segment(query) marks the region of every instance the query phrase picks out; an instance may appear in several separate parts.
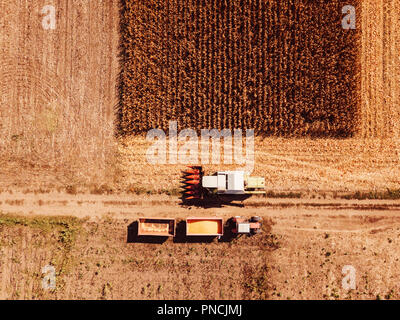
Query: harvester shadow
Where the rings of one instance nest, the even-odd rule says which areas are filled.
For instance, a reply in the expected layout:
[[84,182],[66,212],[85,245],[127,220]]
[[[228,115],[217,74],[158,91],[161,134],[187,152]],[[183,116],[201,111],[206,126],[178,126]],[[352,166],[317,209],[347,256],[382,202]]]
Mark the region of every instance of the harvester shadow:
[[151,236],[138,236],[138,222],[134,220],[127,228],[127,243],[148,243],[161,244],[167,241],[169,237]]
[[203,199],[194,199],[188,200],[184,198],[186,197],[182,197],[180,198],[181,202],[179,204],[180,206],[185,207],[194,207],[207,209],[210,208],[219,208],[223,207],[223,204],[219,201],[214,201],[216,200],[210,201],[206,201]]
[[188,200],[183,196],[180,197],[181,203],[180,201],[179,205],[185,207],[189,207],[193,206],[194,207],[206,209],[213,208],[221,208],[225,206],[237,207],[241,208],[245,207],[243,203],[234,203],[229,201],[225,201],[217,198],[201,199],[192,199]]

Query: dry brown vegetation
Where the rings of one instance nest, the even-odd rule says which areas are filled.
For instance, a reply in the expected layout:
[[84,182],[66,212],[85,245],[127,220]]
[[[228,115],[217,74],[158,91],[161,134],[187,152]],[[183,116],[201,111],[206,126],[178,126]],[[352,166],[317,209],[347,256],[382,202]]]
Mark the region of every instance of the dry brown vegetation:
[[[16,299],[65,298],[213,299],[316,298],[399,298],[399,233],[398,200],[400,185],[400,126],[400,0],[356,0],[359,31],[341,31],[340,1],[286,0],[278,11],[277,1],[164,1],[0,0],[0,182],[0,298]],[[295,135],[324,133],[332,137],[324,139],[268,137],[264,139],[256,138],[254,174],[264,176],[270,197],[314,197],[319,199],[276,199],[252,198],[245,207],[191,208],[191,214],[210,216],[259,215],[277,222],[261,241],[249,239],[230,243],[128,243],[129,225],[139,216],[170,216],[182,219],[188,216],[189,208],[180,206],[176,193],[183,164],[150,166],[144,155],[150,143],[142,137],[132,136],[119,139],[115,150],[115,109],[120,100],[126,103],[119,124],[129,132],[140,132],[153,127],[167,128],[169,120],[179,120],[179,129],[207,125],[217,128],[255,126],[270,134]],[[348,263],[357,267],[357,291],[348,292],[341,289],[341,268]],[[40,9],[49,3],[57,7],[57,29],[52,31],[42,30]],[[41,268],[47,264],[55,265],[57,273],[57,290],[45,292],[41,287]],[[119,31],[121,13],[126,54],[121,75],[118,60]],[[348,72],[343,80],[333,64],[347,60],[355,64],[341,66]],[[206,171],[237,168],[220,164],[207,166]],[[324,63],[308,70],[313,54]],[[372,198],[385,200],[343,200],[347,196],[358,199]],[[301,40],[305,43],[302,49],[291,45]],[[338,52],[342,52],[346,60],[335,61]],[[351,139],[334,139],[339,135],[353,135]],[[303,77],[310,87],[298,86]],[[136,25],[128,24],[125,18],[132,18]],[[343,93],[342,86],[356,90]],[[276,25],[285,26],[282,30],[272,30]],[[302,21],[295,25],[288,17]],[[173,194],[153,196],[153,192]],[[3,212],[22,214],[4,216]],[[306,27],[316,31],[308,35]],[[337,41],[343,35],[343,43]]]
[[[255,143],[255,164],[253,174],[265,177],[267,191],[279,192],[284,191],[300,192],[306,197],[316,193],[332,192],[383,191],[390,189],[400,189],[399,177],[400,173],[400,160],[397,150],[397,142],[393,139],[302,139],[268,138],[262,139],[256,138]],[[119,147],[119,161],[118,170],[120,179],[119,187],[123,190],[147,190],[158,192],[165,190],[171,190],[178,187],[181,175],[180,170],[185,169],[186,164],[176,165],[149,165],[146,156],[146,152],[152,143],[143,138],[132,137],[123,139]],[[221,158],[221,164],[212,164],[203,166],[207,173],[212,173],[219,170],[234,170],[243,166],[223,164],[223,152]],[[223,151],[221,142],[221,152]]]
[[[299,204],[294,207],[231,208],[227,217],[227,208],[213,209],[213,214],[226,218],[232,215],[262,215],[266,223],[263,234],[252,238],[245,237],[228,242],[184,242],[182,238],[170,239],[163,243],[156,243],[137,239],[132,224],[140,215],[155,216],[176,214],[178,221],[187,214],[187,210],[175,205],[151,205],[151,198],[145,197],[142,205],[131,205],[128,213],[118,213],[122,205],[115,205],[110,208],[115,214],[99,215],[81,219],[59,216],[0,214],[0,298],[17,299],[285,299],[399,299],[399,278],[397,270],[400,264],[398,252],[400,223],[398,210],[369,209],[361,212],[356,207],[342,210],[327,207],[313,208]],[[42,268],[47,265],[54,265],[56,273],[56,290],[46,290],[42,289]],[[356,290],[342,289],[342,267],[349,264],[356,268]],[[191,212],[197,215],[210,215],[210,211],[194,208]],[[51,207],[43,207],[44,212],[49,211]],[[92,208],[94,214],[100,213]]]
[[[305,19],[316,2],[296,9],[283,6],[281,12],[276,10],[276,2],[244,1],[243,8],[253,13],[246,17],[236,4],[226,6],[227,16],[220,10],[218,14],[206,15],[199,2],[190,2],[188,7],[156,2],[111,1],[97,3],[71,0],[66,2],[0,2],[1,10],[6,13],[1,19],[0,111],[0,162],[3,169],[0,173],[3,188],[14,186],[43,191],[56,188],[74,193],[79,192],[84,184],[89,184],[89,192],[97,192],[132,185],[134,189],[173,189],[168,176],[178,177],[177,166],[149,167],[144,158],[145,147],[149,145],[141,139],[129,138],[118,141],[117,159],[113,158],[114,108],[119,98],[134,99],[141,119],[151,119],[151,125],[165,127],[170,119],[158,116],[175,109],[170,118],[185,117],[190,108],[177,112],[188,101],[205,106],[205,102],[217,102],[217,93],[221,98],[215,107],[234,103],[233,85],[241,86],[255,75],[260,79],[255,66],[247,69],[254,56],[260,58],[260,45],[287,44],[282,48],[298,57],[286,40],[304,34],[303,27],[307,25],[315,29],[319,26],[309,21],[266,38],[261,37],[261,29],[247,31],[254,35],[255,43],[244,36],[236,38],[247,50],[251,57],[244,61],[239,59],[238,44],[234,42],[228,51],[221,51],[222,47],[238,35],[238,28],[244,23],[244,30],[269,12],[279,15],[260,24],[266,28],[262,34],[272,31],[276,19],[285,12],[298,12],[298,19]],[[256,145],[256,172],[267,177],[271,189],[320,189],[332,188],[357,190],[398,187],[397,179],[399,154],[399,107],[400,63],[398,54],[400,41],[399,22],[400,0],[362,1],[361,9],[357,13],[357,27],[361,27],[361,77],[353,76],[361,81],[360,134],[349,140],[268,139]],[[118,43],[121,12],[140,20],[132,30],[132,41],[140,41],[143,46],[135,47],[135,55],[121,76],[133,75],[132,81],[138,84],[137,88],[127,87],[126,97],[118,96]],[[39,10],[44,4],[54,4],[57,9],[57,29],[52,31],[43,30]],[[213,121],[211,113],[229,123],[221,108],[200,112],[196,104],[196,114],[203,118],[192,117],[189,126]],[[328,14],[329,8],[335,12],[336,22],[328,19],[327,25],[338,24],[340,33],[347,42],[359,33],[341,31],[338,2],[331,2],[325,9],[320,5],[321,14]],[[189,63],[194,55],[183,58],[182,49],[195,53],[206,52],[204,68],[198,73],[201,64]],[[271,70],[260,64],[270,76],[281,74],[286,70],[275,60],[279,59],[271,54]],[[177,71],[182,69],[183,62],[195,79],[177,77]],[[232,66],[227,58],[233,58],[242,71],[231,76],[227,73]],[[166,22],[165,29],[144,28],[153,20]],[[285,92],[300,74],[294,73],[294,80],[286,78],[288,84],[273,82]],[[195,30],[203,32],[203,38],[208,33],[216,39],[205,38],[196,50],[196,39],[200,39]],[[247,126],[252,120],[243,113],[234,116]],[[206,30],[200,23],[209,21],[214,23],[217,31]],[[167,83],[169,96],[162,96],[159,89],[161,83]],[[158,114],[146,114],[155,106],[165,106]],[[161,69],[155,68],[169,50],[170,54]],[[196,23],[190,26],[181,19],[191,17],[192,12]],[[321,33],[317,32],[306,39],[309,46]],[[205,79],[207,72],[216,84],[212,89]],[[225,27],[232,31],[225,40],[220,30]],[[282,107],[284,102],[278,99],[268,103]],[[167,8],[171,16],[154,14]],[[142,86],[148,86],[141,98],[137,91]],[[327,35],[330,44],[336,38],[333,31]],[[179,90],[186,94],[177,100],[173,100]],[[257,115],[257,121],[270,121],[268,117]],[[166,31],[170,37],[155,43]],[[289,54],[287,63],[294,65],[295,58]],[[357,115],[346,111],[342,115],[349,115],[354,120]],[[268,96],[257,93],[257,101]],[[139,83],[139,75],[149,80]],[[234,23],[234,13],[238,14],[238,23]],[[290,25],[287,19],[281,19],[285,26]],[[243,97],[247,97],[250,91],[242,91]],[[217,62],[214,69],[210,68],[211,62]],[[125,4],[125,9],[120,12],[120,4]],[[285,108],[275,108],[277,114]],[[150,84],[151,70],[155,72]],[[243,108],[243,99],[237,106]],[[203,2],[215,6],[216,2]],[[147,174],[153,170],[156,176]],[[137,125],[137,119],[130,124]]]
[[[0,20],[0,63],[0,157],[2,166],[11,171],[24,171],[26,180],[32,182],[49,180],[54,184],[61,181],[69,181],[84,182],[104,180],[107,168],[114,151],[114,107],[117,103],[116,92],[116,81],[119,68],[117,59],[118,47],[118,10],[117,1],[108,1],[104,2],[75,0],[63,1],[0,1],[0,9],[2,13]],[[56,9],[56,30],[43,30],[41,8],[46,5],[54,5]]]
[[[383,191],[387,189],[399,189],[399,129],[398,125],[400,102],[400,59],[398,54],[400,42],[399,22],[400,12],[400,0],[371,1],[361,1],[357,14],[357,28],[361,28],[361,39],[360,48],[361,75],[358,79],[361,91],[361,100],[358,109],[360,113],[350,113],[353,120],[358,117],[356,135],[349,139],[282,139],[278,138],[256,139],[255,152],[255,174],[265,176],[267,180],[267,188],[277,191],[281,190],[310,191]],[[122,140],[119,146],[120,158],[121,182],[134,188],[140,184],[147,190],[157,190],[168,189],[177,184],[179,177],[178,167],[169,165],[148,166],[145,156],[146,149],[150,144],[140,138],[130,137]],[[138,114],[152,108],[142,100],[139,108],[132,110]],[[153,118],[154,126],[166,127],[167,123],[163,117]],[[136,40],[152,42],[156,34],[150,34],[154,29],[147,29],[148,38],[141,38]],[[137,2],[139,12],[153,12],[153,8],[146,7]],[[196,127],[196,123],[186,123],[183,119],[184,125],[178,127],[179,131],[187,125]],[[222,165],[215,165],[206,168],[210,170],[218,170]],[[199,122],[205,123],[211,119],[204,116]],[[159,110],[159,115],[164,113],[174,108]],[[184,83],[183,90],[188,86],[187,82],[173,78]],[[147,90],[145,94],[150,95],[156,91]],[[144,57],[142,50],[136,57]],[[139,77],[146,77],[146,73],[140,73]],[[147,118],[143,112],[140,119]],[[237,166],[223,166],[231,169]],[[144,20],[143,25],[152,21]],[[133,91],[131,97],[135,96],[137,92]],[[164,99],[164,104],[172,100]],[[141,121],[140,126],[148,125]],[[175,95],[174,91],[169,90],[170,94]],[[202,77],[194,78],[201,81]],[[176,119],[174,114],[170,119]],[[149,68],[155,64],[148,64]],[[131,63],[138,62],[133,59]]]
[[[360,28],[353,30],[343,30],[341,26],[342,13],[341,8],[349,3],[343,0],[327,1],[264,1],[260,0],[226,1],[132,1],[123,1],[121,21],[122,61],[120,115],[122,133],[141,133],[153,128],[167,129],[169,119],[177,120],[180,127],[203,128],[254,128],[257,134],[290,135],[348,136],[356,132],[359,121],[360,93]],[[360,9],[359,1],[352,1],[353,5]]]
[[362,45],[361,62],[362,66],[361,83],[362,88],[361,105],[361,136],[366,137],[372,137],[391,138],[398,142],[400,130],[399,124],[400,100],[400,58],[399,54],[400,46],[400,0],[362,0],[362,15],[361,19],[362,37]]
[[[0,215],[0,298],[19,299],[249,299],[268,298],[269,288],[268,269],[261,268],[269,263],[268,256],[275,246],[267,233],[255,239],[243,239],[229,243],[174,243],[170,240],[163,244],[130,242],[129,221],[106,218],[96,222],[65,217],[25,217],[10,215]],[[41,283],[43,276],[41,270],[46,264],[56,267],[56,290],[44,290]]]

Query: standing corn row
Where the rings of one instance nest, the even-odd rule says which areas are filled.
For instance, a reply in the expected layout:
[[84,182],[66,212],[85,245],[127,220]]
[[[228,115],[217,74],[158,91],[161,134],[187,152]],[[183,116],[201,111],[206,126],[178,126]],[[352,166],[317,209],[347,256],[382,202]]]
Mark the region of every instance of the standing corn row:
[[153,128],[168,130],[168,121],[177,119],[179,128],[243,128],[254,128],[256,133],[261,135],[296,136],[302,135],[321,136],[351,136],[356,132],[360,111],[360,30],[343,30],[341,26],[343,5],[353,4],[360,9],[360,0],[347,1],[341,0],[322,1],[292,0],[242,0],[238,1],[216,0],[123,0],[121,25],[122,41],[121,49],[123,65],[120,82],[120,104],[118,108],[121,134],[143,133]]

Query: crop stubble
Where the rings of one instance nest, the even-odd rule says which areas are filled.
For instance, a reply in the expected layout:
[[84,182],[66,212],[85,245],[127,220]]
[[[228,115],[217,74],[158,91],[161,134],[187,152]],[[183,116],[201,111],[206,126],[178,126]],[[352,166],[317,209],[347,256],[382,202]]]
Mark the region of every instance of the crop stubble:
[[363,66],[361,79],[362,89],[362,99],[361,136],[366,137],[372,137],[393,138],[397,141],[399,137],[399,125],[398,125],[400,101],[400,59],[398,53],[400,49],[400,34],[399,30],[400,18],[400,0],[381,0],[377,1],[367,0],[362,2],[362,48],[361,61]]
[[[76,0],[60,1],[41,1],[0,1],[1,18],[0,47],[0,131],[2,138],[0,142],[0,153],[2,161],[16,160],[27,164],[32,170],[37,166],[57,168],[69,177],[72,173],[81,180],[97,175],[103,177],[107,159],[113,151],[114,117],[114,107],[117,103],[116,82],[118,71],[118,1],[105,2]],[[44,15],[40,12],[45,5],[53,5],[56,10],[56,30],[46,30],[41,26]]]

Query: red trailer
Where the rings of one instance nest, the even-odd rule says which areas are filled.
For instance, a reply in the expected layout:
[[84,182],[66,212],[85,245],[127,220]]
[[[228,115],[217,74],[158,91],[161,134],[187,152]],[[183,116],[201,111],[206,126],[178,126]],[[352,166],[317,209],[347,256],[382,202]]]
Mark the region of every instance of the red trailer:
[[209,237],[216,236],[221,237],[223,234],[223,218],[211,217],[191,217],[186,219],[186,235],[189,236],[211,236]]
[[171,218],[145,218],[143,217],[138,219],[138,236],[156,236],[175,237],[175,219]]

